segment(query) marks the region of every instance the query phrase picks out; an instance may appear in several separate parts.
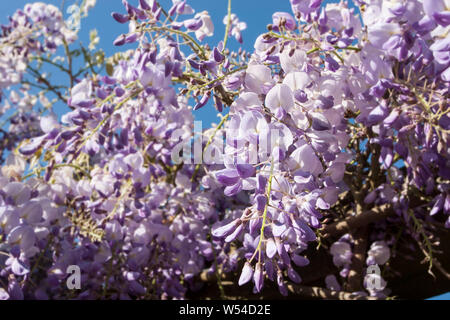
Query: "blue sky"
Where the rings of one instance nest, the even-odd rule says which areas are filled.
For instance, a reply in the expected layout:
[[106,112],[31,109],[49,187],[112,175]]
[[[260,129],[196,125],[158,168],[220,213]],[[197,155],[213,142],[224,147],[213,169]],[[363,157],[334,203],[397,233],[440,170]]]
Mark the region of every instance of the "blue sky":
[[[119,34],[127,32],[127,25],[122,25],[114,21],[111,17],[111,12],[115,11],[123,13],[124,9],[121,0],[97,0],[97,5],[90,13],[89,17],[83,20],[80,33],[80,39],[86,46],[89,42],[89,31],[96,28],[101,39],[98,47],[102,48],[108,56],[120,50],[127,50],[132,46],[119,48],[113,46],[112,43]],[[279,11],[291,12],[289,0],[232,0],[232,12],[237,14],[240,20],[247,23],[247,28],[243,33],[244,43],[242,48],[248,51],[252,50],[255,39],[261,33],[265,32],[267,24],[271,23],[271,17],[274,12]],[[207,38],[207,42],[214,45],[224,38],[225,27],[222,22],[223,18],[226,14],[228,0],[191,0],[187,2],[198,12],[205,10],[209,11],[215,26],[215,34],[212,38]],[[22,0],[8,1],[2,0],[2,13],[0,16],[0,23],[7,23],[7,17],[11,15],[19,8],[32,1]],[[210,103],[203,108],[194,112],[196,119],[203,121],[203,128],[205,128],[213,122],[217,122],[216,111]],[[228,44],[229,48],[235,50],[239,48],[238,42],[231,38]],[[62,0],[38,0],[46,3],[50,3],[60,7]],[[450,300],[450,293],[432,298],[442,300]],[[67,107],[59,106],[57,112],[60,115],[67,111]],[[166,8],[170,6],[171,0],[161,0],[160,2]],[[75,3],[75,0],[65,0],[66,6]],[[339,0],[326,0],[325,3],[335,2],[339,2]],[[136,4],[138,0],[129,0],[131,4]],[[57,80],[65,81],[66,80],[56,75]]]

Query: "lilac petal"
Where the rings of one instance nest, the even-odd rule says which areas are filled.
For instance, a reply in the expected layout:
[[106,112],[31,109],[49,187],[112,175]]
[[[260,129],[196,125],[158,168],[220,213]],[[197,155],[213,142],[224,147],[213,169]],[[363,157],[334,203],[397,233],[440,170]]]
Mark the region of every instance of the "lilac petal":
[[273,111],[281,107],[287,111],[289,111],[294,105],[293,94],[290,88],[285,84],[277,84],[267,93],[265,101],[266,107]]
[[393,34],[399,34],[401,30],[399,24],[395,23],[380,22],[371,27],[368,33],[368,39],[374,46],[378,48],[382,48],[385,43],[390,39]]
[[116,46],[120,46],[124,45],[126,40],[126,35],[124,34],[119,35],[114,41],[113,44]]
[[54,114],[50,114],[50,115],[42,117],[40,121],[40,125],[41,129],[44,133],[48,133],[52,131],[55,128],[59,127],[59,124],[57,119],[55,115]]
[[102,88],[98,88],[97,87],[96,92],[97,97],[101,99],[102,100],[106,99],[108,97],[108,93],[103,89]]
[[77,106],[81,108],[89,108],[95,104],[95,99],[85,99],[87,100],[82,100],[76,103],[77,104],[73,103],[72,102],[72,106]]
[[257,178],[257,184],[256,191],[259,193],[264,193],[265,191],[266,186],[267,182],[267,178],[261,175],[258,175]]
[[365,204],[369,204],[374,202],[377,196],[376,190],[371,191],[364,199],[364,202]]
[[234,241],[239,235],[242,231],[244,226],[243,224],[239,224],[237,228],[229,235],[225,238],[225,242],[229,243],[230,242]]
[[24,298],[24,296],[23,291],[19,283],[14,279],[12,282],[11,280],[8,286],[8,290],[10,297],[11,300],[23,300]]
[[423,7],[425,14],[431,17],[434,14],[432,13],[443,11],[445,10],[445,7],[444,0],[423,0]]
[[306,258],[305,257],[294,254],[292,254],[291,258],[292,260],[297,266],[302,267],[309,265],[309,263],[310,261]]
[[330,204],[327,203],[323,198],[319,197],[320,198],[317,198],[316,202],[316,206],[320,209],[324,210],[328,210],[330,208]]
[[389,115],[388,117],[384,119],[383,123],[389,126],[393,125],[393,123],[397,120],[399,116],[399,112],[397,110],[393,110]]
[[130,290],[139,295],[142,295],[146,293],[146,290],[139,282],[135,281],[131,281],[129,282]]
[[256,265],[254,275],[253,277],[255,285],[256,292],[260,292],[263,286],[264,282],[264,276],[261,263],[259,261]]
[[302,206],[302,210],[309,215],[314,216],[318,218],[321,218],[321,215],[314,207],[310,202],[305,202]]
[[274,265],[271,260],[266,260],[264,264],[267,277],[272,281],[274,281],[275,273]]
[[131,44],[132,43],[136,42],[138,38],[138,34],[136,33],[135,33],[128,35],[125,39],[125,43]]
[[326,36],[327,41],[331,44],[333,45],[337,43],[336,42],[340,39],[334,35],[329,34],[329,35]]
[[218,111],[218,112],[222,112],[223,110],[223,104],[221,98],[218,98],[215,94],[214,97],[214,102],[215,106]]
[[140,8],[144,10],[151,10],[151,8],[147,2],[147,0],[139,0]]
[[387,169],[391,166],[393,159],[393,152],[392,148],[381,147],[380,161],[385,169]]
[[40,222],[42,218],[43,210],[41,205],[39,202],[31,201],[30,201],[22,207],[21,218],[25,219],[28,223],[35,224]]
[[191,59],[188,59],[188,62],[192,68],[197,69],[197,70],[200,69],[200,64],[197,62]]
[[125,94],[125,90],[124,89],[120,87],[116,87],[114,90],[114,92],[117,97],[121,97]]
[[287,253],[284,245],[281,241],[280,238],[276,238],[275,241],[278,255],[279,255],[285,264],[289,265],[290,261],[290,259],[288,253]]
[[272,224],[272,234],[277,237],[282,235],[286,230],[287,229],[285,224],[280,224],[275,222],[275,223]]
[[339,63],[330,56],[328,55],[325,60],[325,67],[331,71],[333,72],[337,71],[340,67]]
[[284,26],[286,29],[291,30],[295,30],[297,25],[297,24],[295,20],[292,16],[292,15],[286,12],[275,12],[272,16],[274,26],[280,26],[281,20],[283,19],[285,23]]
[[294,96],[297,101],[301,103],[304,103],[308,101],[308,99],[307,95],[303,90],[299,89],[294,92]]
[[2,288],[0,288],[0,300],[8,300],[10,297],[7,291]]
[[246,262],[242,270],[242,272],[238,282],[239,286],[241,286],[245,284],[250,281],[253,275],[253,269],[250,263]]
[[316,106],[321,109],[326,110],[332,108],[334,105],[334,98],[331,96],[325,97],[321,95],[320,95],[316,101]]
[[203,21],[200,19],[189,19],[184,21],[184,26],[188,29],[192,31],[195,31],[201,28],[203,24]]
[[[151,10],[154,11],[154,16],[157,21],[159,21],[161,13],[162,13],[162,7],[158,7],[156,4],[156,1],[154,1],[154,5],[155,4],[153,9]],[[155,9],[156,8],[158,9]]]
[[236,169],[239,175],[244,179],[250,177],[254,175],[256,171],[254,167],[250,164],[237,164],[236,167]]
[[216,46],[213,51],[213,56],[215,61],[219,63],[220,63],[225,59],[223,55],[220,52]]
[[260,194],[255,197],[255,201],[257,205],[257,210],[261,212],[264,211],[265,208],[267,203],[267,199],[265,195]]
[[293,282],[298,284],[301,283],[302,280],[299,274],[290,266],[288,268],[288,276]]
[[448,214],[450,213],[450,195],[449,193],[445,199],[444,206],[444,211],[447,215]]
[[450,11],[446,11],[442,12],[435,12],[433,15],[433,17],[437,23],[444,27],[448,27],[446,26],[450,25]]
[[277,252],[277,249],[275,241],[274,242],[273,238],[269,238],[266,243],[266,253],[268,258],[273,258]]
[[235,229],[241,222],[241,220],[239,219],[237,219],[223,226],[216,228],[212,230],[212,235],[216,237],[223,237],[228,235],[232,233]]
[[400,46],[401,44],[402,37],[399,35],[392,35],[394,36],[390,37],[388,41],[383,44],[383,49],[386,50],[391,51],[389,50],[394,50]]
[[211,91],[209,91],[205,93],[197,104],[195,105],[193,109],[194,111],[199,109],[206,105],[211,95]]
[[431,50],[433,51],[444,52],[448,52],[450,49],[450,40],[448,37],[443,39],[435,41],[430,47]]
[[310,114],[312,118],[312,127],[314,130],[321,131],[332,129],[330,124],[326,118],[322,113],[315,112]]
[[224,190],[224,193],[225,195],[230,197],[235,195],[239,193],[242,189],[243,185],[241,180],[239,180],[236,184],[231,186],[227,186]]
[[128,15],[124,15],[116,12],[114,12],[111,14],[114,19],[118,22],[123,24],[129,21],[130,19]]
[[69,140],[75,136],[79,130],[78,128],[74,128],[76,129],[72,129],[61,132],[60,137],[65,140]]
[[400,141],[394,146],[395,151],[404,159],[408,157],[409,150],[408,149],[405,144]]
[[321,5],[322,1],[323,0],[311,0],[310,3],[310,8],[315,9],[316,9]]
[[386,90],[386,89],[381,81],[378,81],[375,85],[370,88],[369,93],[372,97],[373,96],[377,98],[380,98],[385,94]]
[[[203,67],[212,72],[214,72],[215,69],[217,65],[217,62],[214,60],[209,60],[202,63]],[[210,86],[214,86],[213,84]]]
[[20,148],[19,151],[21,153],[24,155],[31,155],[33,154],[39,149],[45,138],[45,136],[40,136],[42,137],[33,138],[30,143]]
[[440,76],[443,81],[450,82],[450,66],[444,70],[441,74]]
[[328,275],[325,279],[326,287],[331,290],[336,291],[341,291],[341,287],[338,282],[335,276],[333,275]]
[[421,20],[414,23],[413,26],[416,31],[420,34],[424,34],[432,30],[436,27],[436,22],[431,18],[427,16],[424,16]]
[[437,201],[435,203],[431,211],[430,210],[430,215],[432,216],[436,214],[443,209],[444,205],[444,198],[443,196],[439,196]]
[[316,240],[316,235],[314,232],[307,224],[300,220],[293,220],[294,230],[301,233],[301,237],[304,241],[308,242]]
[[397,3],[397,4],[393,6],[393,7],[389,9],[394,15],[398,16],[402,16],[406,11],[406,6],[401,3]]
[[237,170],[233,169],[224,169],[217,172],[216,175],[217,180],[222,184],[226,186],[231,186],[236,184],[240,179]]
[[22,262],[19,259],[15,258],[14,258],[12,263],[11,266],[11,270],[15,275],[22,276],[30,272],[29,268]]
[[277,274],[277,282],[279,289],[280,293],[284,296],[286,296],[288,295],[288,291],[285,284],[283,280],[283,276],[280,270]]
[[294,181],[299,184],[307,184],[313,181],[313,177],[311,174],[307,173],[301,171],[300,174],[298,174],[294,175]]
[[318,20],[319,24],[319,30],[322,33],[326,32],[328,30],[328,26],[327,25],[328,19],[326,11],[323,7],[322,9],[319,16]]
[[249,230],[250,234],[254,234],[255,232],[261,228],[262,224],[262,220],[260,219],[251,219],[249,223]]
[[388,111],[386,107],[379,105],[370,112],[367,118],[367,125],[371,126],[377,124],[382,121],[387,117],[388,113]]

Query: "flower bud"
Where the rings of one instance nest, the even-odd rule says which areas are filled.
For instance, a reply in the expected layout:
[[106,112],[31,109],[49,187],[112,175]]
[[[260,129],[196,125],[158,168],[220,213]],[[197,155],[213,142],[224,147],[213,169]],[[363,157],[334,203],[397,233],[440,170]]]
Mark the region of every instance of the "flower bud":
[[256,292],[260,292],[263,286],[264,282],[264,274],[262,268],[262,266],[260,262],[259,261],[256,265],[255,270],[253,277],[253,278],[255,285]]
[[241,286],[245,284],[250,281],[253,275],[253,269],[249,262],[245,262],[245,264],[242,270],[242,272],[238,282],[239,286]]
[[119,13],[115,12],[113,12],[112,15],[113,18],[118,22],[123,24],[129,21],[130,21],[130,19],[128,15],[123,15]]
[[212,235],[215,237],[222,237],[226,236],[230,234],[234,231],[237,226],[241,224],[241,220],[240,219],[236,219],[232,221],[232,222],[218,228],[214,229],[213,228]]

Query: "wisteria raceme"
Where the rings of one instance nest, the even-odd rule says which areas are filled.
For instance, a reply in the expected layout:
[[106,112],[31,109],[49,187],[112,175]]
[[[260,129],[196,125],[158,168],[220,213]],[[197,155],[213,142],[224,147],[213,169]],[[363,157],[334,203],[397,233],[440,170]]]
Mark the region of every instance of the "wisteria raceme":
[[[58,47],[66,46],[76,40],[77,34],[67,26],[59,9],[53,5],[40,2],[25,5],[24,10],[19,10],[10,18],[7,25],[2,26],[0,45],[0,101],[6,101],[0,108],[0,118],[3,124],[8,121],[11,125],[6,132],[2,130],[2,150],[11,150],[14,145],[28,138],[41,134],[39,127],[39,118],[36,110],[32,110],[37,101],[38,97],[30,93],[32,85],[26,75],[30,75],[40,83],[44,83],[48,89],[56,93],[56,86],[51,85],[45,75],[35,68],[33,61],[41,61],[48,58],[44,55],[55,53]],[[52,105],[45,96],[39,95],[44,108],[47,109]],[[7,90],[18,84],[18,90]],[[8,109],[14,109],[14,114],[7,113]],[[39,85],[34,84],[35,87],[45,89]],[[20,91],[24,96],[20,97]]]
[[[232,40],[242,44],[246,26],[230,8],[222,21],[227,30],[223,41],[211,45],[214,24],[208,11],[198,12],[185,1],[173,0],[171,8],[163,8],[157,0],[123,1],[124,11],[111,13],[111,23],[128,24],[129,33],[118,35],[114,43],[119,52],[107,59],[101,50],[95,50],[97,35],[92,33],[89,48],[73,49],[77,33],[56,7],[38,2],[17,11],[2,29],[0,44],[0,114],[6,121],[1,128],[0,215],[0,299],[184,299],[205,289],[205,282],[217,281],[217,297],[228,297],[221,280],[231,279],[236,286],[249,287],[248,293],[266,296],[295,294],[295,288],[306,285],[313,267],[320,265],[318,250],[325,251],[330,268],[316,271],[325,291],[349,292],[355,297],[385,299],[396,292],[389,288],[389,274],[396,274],[390,261],[400,256],[397,246],[405,238],[414,240],[421,256],[427,258],[430,273],[437,271],[449,278],[437,257],[440,240],[436,230],[450,227],[450,124],[449,109],[450,91],[449,0],[372,0],[323,4],[322,0],[290,0],[292,12],[274,12],[266,31],[255,39],[253,53],[241,49],[233,53],[226,45]],[[206,130],[199,128],[194,116],[201,107],[220,114],[220,123]],[[81,269],[81,290],[67,290],[67,268],[76,265]],[[68,86],[53,85],[41,65],[47,64],[67,76]],[[74,70],[75,51],[85,60],[80,70]],[[69,110],[58,118],[57,103],[64,105]],[[95,1],[84,1],[83,13],[95,5]],[[369,272],[383,269],[383,275]],[[66,53],[60,57],[58,46]]]

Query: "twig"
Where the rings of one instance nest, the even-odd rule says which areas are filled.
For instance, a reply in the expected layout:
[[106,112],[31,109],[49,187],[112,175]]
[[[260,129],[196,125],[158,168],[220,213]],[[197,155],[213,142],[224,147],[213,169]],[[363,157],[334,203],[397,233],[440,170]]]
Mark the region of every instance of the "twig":
[[366,253],[367,249],[367,234],[368,230],[367,226],[363,226],[365,227],[358,228],[352,235],[354,239],[354,250],[352,259],[351,264],[351,268],[349,272],[348,279],[348,286],[347,290],[354,292],[362,290],[362,281],[365,262]]
[[53,92],[57,97],[65,103],[67,103],[67,98],[62,95],[61,92],[58,91],[56,87],[51,84],[44,76],[39,73],[39,71],[30,66],[28,66],[28,68],[35,77],[38,82],[42,83],[47,87],[49,91]]
[[367,225],[384,219],[389,216],[394,214],[394,210],[386,205],[382,206],[366,211],[362,215],[348,217],[345,219],[329,225],[324,226],[322,230],[321,229],[322,238],[337,237],[356,229]]
[[70,80],[70,87],[73,88],[74,84],[74,79],[72,71],[72,58],[68,44],[66,40],[64,39],[63,38],[63,43],[65,51],[68,61],[68,73]]
[[225,50],[228,38],[229,32],[230,32],[231,20],[231,0],[228,0],[228,8],[227,19],[227,23],[224,37],[223,44],[223,51]]

